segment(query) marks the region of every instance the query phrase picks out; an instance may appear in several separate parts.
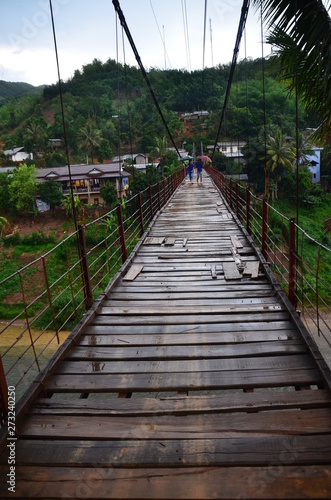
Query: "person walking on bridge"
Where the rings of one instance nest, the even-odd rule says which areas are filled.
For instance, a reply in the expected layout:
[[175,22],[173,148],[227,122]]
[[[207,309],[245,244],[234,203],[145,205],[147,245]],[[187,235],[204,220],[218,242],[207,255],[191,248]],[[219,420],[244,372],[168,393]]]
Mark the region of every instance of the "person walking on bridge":
[[191,185],[192,184],[193,184],[194,165],[192,160],[189,160],[188,169],[188,173]]
[[200,180],[200,184],[202,184],[202,174],[203,164],[201,158],[198,158],[198,161],[196,162],[197,174],[197,183],[199,183],[199,178]]

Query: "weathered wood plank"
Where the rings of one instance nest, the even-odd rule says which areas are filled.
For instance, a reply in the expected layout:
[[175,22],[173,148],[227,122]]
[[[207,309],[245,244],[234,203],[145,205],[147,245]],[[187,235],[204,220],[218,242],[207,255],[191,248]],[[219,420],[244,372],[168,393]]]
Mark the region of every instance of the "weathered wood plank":
[[[123,307],[117,305],[111,306],[104,306],[99,309],[97,314],[106,316],[131,315],[136,317],[143,315],[171,315],[175,313],[177,315],[183,315],[190,314],[192,310],[192,307],[183,305],[176,307],[172,305],[142,306],[131,306],[129,302],[128,305]],[[281,311],[285,309],[280,303],[271,299],[266,302],[260,304],[250,303],[244,304],[240,303],[236,304],[231,307],[230,305],[208,306],[208,310],[204,307],[198,304],[193,308],[196,315],[228,314],[235,310],[235,314],[256,313],[270,311]]]
[[[193,339],[193,334],[212,334],[218,339],[215,343],[261,341],[265,335],[266,341],[275,340],[292,340],[300,338],[299,334],[294,328],[293,324],[287,320],[269,320],[269,314],[265,321],[249,321],[213,323],[202,323],[191,325],[180,322],[169,324],[163,324],[157,323],[153,325],[141,324],[136,325],[131,322],[130,325],[126,324],[99,324],[97,317],[92,324],[88,325],[84,331],[86,334],[97,335],[95,334],[112,335],[134,335],[139,334],[142,344],[144,336],[156,334],[158,337],[158,343],[162,343],[164,338],[165,345],[170,341],[163,336],[166,334],[171,335],[174,339],[180,339],[179,335],[183,334],[189,343],[188,336]],[[170,340],[171,344],[177,340]],[[216,337],[217,333],[220,337]]]
[[226,281],[227,280],[236,279],[240,279],[243,277],[242,276],[239,272],[235,263],[233,262],[223,262],[223,269]]
[[[72,467],[18,466],[16,473],[16,494],[10,496],[22,498],[90,498],[109,499],[137,499],[184,500],[206,499],[235,500],[249,498],[268,500],[282,500],[286,498],[311,498],[328,499],[331,488],[331,477],[329,465],[295,466],[291,465],[286,467],[279,461],[264,467],[226,467],[210,468],[202,466],[181,468],[130,468]],[[6,489],[6,467],[0,467],[0,484]]]
[[143,244],[146,245],[160,245],[164,242],[165,238],[165,237],[160,236],[162,237],[148,237],[144,240]]
[[133,281],[140,273],[143,269],[143,265],[139,265],[135,264],[131,266],[131,267],[124,277],[122,278],[124,282],[125,281]]
[[231,235],[231,239],[232,245],[236,248],[243,248],[243,245],[239,239],[237,235]]
[[51,393],[56,392],[78,393],[91,392],[145,392],[203,390],[210,390],[231,389],[253,387],[269,387],[311,385],[321,384],[321,378],[317,369],[302,369],[294,370],[285,368],[280,370],[253,370],[209,372],[198,373],[194,372],[186,373],[182,372],[174,373],[150,373],[144,374],[140,373],[130,374],[104,374],[100,372],[93,374],[85,374],[84,378],[79,375],[51,375],[45,385],[47,391]]
[[249,356],[256,357],[271,355],[305,353],[307,348],[302,342],[298,341],[249,343],[226,345],[216,345],[211,343],[207,345],[201,340],[201,345],[185,343],[167,346],[163,342],[155,345],[148,346],[137,344],[131,347],[135,340],[118,342],[116,347],[108,341],[108,335],[103,343],[103,337],[87,342],[81,343],[69,353],[66,359],[87,360],[95,360],[99,359],[108,360],[163,359],[202,359],[234,357],[245,357]]
[[316,408],[320,407],[331,408],[331,395],[325,390],[303,391],[285,391],[271,392],[266,390],[261,392],[247,393],[225,393],[218,395],[165,398],[141,398],[119,399],[115,398],[101,399],[53,399],[47,398],[36,400],[30,409],[28,414],[88,415],[93,416],[97,415],[138,416],[161,415],[183,415],[199,413],[224,413],[275,410]]
[[249,261],[251,262],[246,262],[243,272],[244,275],[251,275],[252,278],[254,278],[258,277],[259,271],[259,261]]
[[[243,312],[246,316],[246,322],[253,321],[253,322],[264,321],[277,321],[288,320],[289,316],[287,312],[283,311],[274,312],[269,310],[266,310],[262,313],[251,311],[251,315],[246,309],[240,313],[236,313],[219,315],[220,314],[210,315],[187,315],[169,314],[165,317],[163,313],[153,315],[131,316],[130,319],[130,324],[154,325],[177,324],[191,325],[193,324],[197,326],[200,324],[215,323],[219,324],[224,323],[240,323],[243,319]],[[128,319],[128,315],[112,316],[112,317],[106,314],[102,315],[98,315],[92,323],[100,325],[105,324],[119,325],[123,324],[127,325]],[[162,322],[159,316],[163,317]]]
[[[250,465],[261,466],[272,463],[281,464],[296,464],[300,465],[321,464],[330,464],[331,434],[318,436],[283,436],[232,438],[210,440],[206,439],[149,441],[147,447],[145,441],[133,440],[95,441],[83,440],[79,441],[71,440],[22,440],[17,450],[16,461],[18,467],[22,463],[29,465],[42,465],[46,463],[53,466],[88,465],[98,464],[107,467],[140,467],[149,466],[156,467],[218,466],[227,465],[246,466]],[[6,457],[1,455],[1,464],[7,463]]]
[[112,439],[129,440],[198,439],[239,438],[248,436],[248,438],[287,435],[314,435],[331,433],[331,408],[326,409],[308,409],[304,411],[290,410],[285,412],[275,411],[256,413],[220,414],[180,416],[128,417],[124,418],[118,417],[98,416],[69,416],[63,417],[52,415],[27,415],[20,426],[20,436],[25,439],[35,438],[42,439],[54,439],[101,440]]
[[[140,356],[139,348],[135,348],[136,352],[136,356],[132,359],[126,359],[123,355],[124,365],[121,358],[119,362],[115,362],[116,358],[109,357],[112,361],[108,362],[107,351],[114,350],[111,348],[96,348],[93,356],[93,350],[87,348],[94,360],[92,361],[80,361],[81,358],[76,359],[69,355],[69,359],[62,362],[57,371],[58,374],[82,374],[103,373],[101,374],[151,373],[155,374],[162,373],[177,373],[184,371],[187,373],[199,371],[200,373],[209,372],[221,372],[231,370],[237,371],[240,370],[260,370],[267,369],[271,370],[288,369],[296,370],[301,369],[311,369],[313,364],[309,357],[304,354],[293,354],[291,355],[254,357],[204,358],[192,356],[191,358],[183,353],[184,359],[177,360],[160,358],[153,358],[150,360],[143,355],[144,349],[142,349]],[[232,349],[232,356],[235,356],[235,349]],[[86,354],[86,349],[82,349],[82,354]],[[157,349],[162,351],[161,347]]]

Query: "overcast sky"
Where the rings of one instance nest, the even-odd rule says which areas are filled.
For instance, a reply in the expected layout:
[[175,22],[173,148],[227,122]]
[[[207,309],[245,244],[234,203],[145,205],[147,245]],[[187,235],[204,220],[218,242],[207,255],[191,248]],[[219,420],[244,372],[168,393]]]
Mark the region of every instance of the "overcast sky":
[[[160,68],[201,69],[203,62],[203,40],[204,0],[186,0],[189,41],[185,41],[183,14],[184,0],[120,0],[120,5],[145,68],[156,67]],[[56,83],[57,75],[53,37],[50,17],[49,0],[0,0],[0,80],[29,82],[34,85]],[[59,56],[61,76],[64,80],[72,76],[75,70],[97,58],[104,62],[110,58],[116,60],[116,36],[115,11],[111,0],[52,0]],[[231,62],[239,22],[242,0],[207,0],[207,25],[205,49],[205,66],[209,66]],[[247,23],[247,57],[261,57],[260,22],[252,6]],[[125,38],[125,57],[128,64],[136,64],[131,48]],[[122,31],[119,26],[119,62],[123,62]],[[244,58],[244,40],[242,40],[239,60]],[[271,51],[269,46],[264,46],[264,54],[268,55]],[[212,50],[210,36],[210,18],[212,31]],[[165,41],[166,55],[164,51],[163,36]]]

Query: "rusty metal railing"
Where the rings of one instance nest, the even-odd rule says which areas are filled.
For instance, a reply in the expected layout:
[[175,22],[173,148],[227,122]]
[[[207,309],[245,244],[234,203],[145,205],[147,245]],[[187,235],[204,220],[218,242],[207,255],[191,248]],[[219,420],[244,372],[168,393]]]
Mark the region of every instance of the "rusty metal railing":
[[288,218],[279,212],[263,199],[257,197],[247,188],[238,182],[234,183],[232,179],[225,176],[220,172],[208,166],[207,171],[220,191],[225,201],[247,231],[261,251],[262,255],[285,292],[286,292],[291,303],[301,315],[301,317],[309,331],[323,337],[326,343],[331,347],[331,324],[328,319],[331,314],[331,288],[322,277],[331,267],[331,249],[309,236],[302,228],[298,226],[293,218]]
[[15,305],[16,312],[10,320],[0,322],[0,422],[4,423],[8,410],[8,400],[7,387],[15,387],[17,400],[22,397],[38,374],[43,370],[49,360],[66,338],[70,330],[75,326],[97,298],[105,289],[108,283],[128,257],[145,231],[155,215],[166,203],[184,178],[185,174],[184,168],[132,197],[124,201],[108,213],[88,224],[79,226],[77,231],[71,234],[48,252],[4,279],[0,283],[0,295],[2,302],[11,306]]

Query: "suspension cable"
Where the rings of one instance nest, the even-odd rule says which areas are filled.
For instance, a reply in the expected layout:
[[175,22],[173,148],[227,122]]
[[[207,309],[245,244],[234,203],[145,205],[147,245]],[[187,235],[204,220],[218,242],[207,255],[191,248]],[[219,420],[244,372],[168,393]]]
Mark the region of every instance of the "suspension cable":
[[203,57],[202,66],[202,70],[204,70],[205,64],[205,50],[206,32],[206,28],[207,10],[207,0],[205,0],[204,15],[204,25],[203,42]]
[[120,85],[119,62],[119,58],[118,35],[118,25],[116,13],[115,14],[115,23],[116,45],[116,51],[117,73],[117,85],[118,113],[118,148],[119,170],[119,184],[120,182],[119,189],[120,196],[121,198],[122,184],[122,170],[121,153],[120,142],[121,144],[120,135]]
[[266,165],[267,159],[267,144],[266,121],[266,110],[265,87],[265,75],[264,52],[264,45],[263,22],[263,0],[261,0],[260,22],[261,24],[260,28],[261,34],[261,46],[262,58],[261,62],[262,66],[262,83],[263,105],[263,130],[264,140],[265,176],[268,176],[268,181],[267,185],[267,189],[265,193],[267,203],[269,199],[269,173]]
[[[130,151],[131,155],[132,165],[132,167],[134,162],[133,155],[132,132],[131,122],[131,112],[129,104],[128,93],[128,80],[127,69],[125,51],[125,46],[124,35],[123,26],[122,29],[122,35],[123,53],[124,67],[125,73],[125,77],[126,99],[128,116],[129,128]],[[133,167],[133,177],[135,174],[135,170]]]
[[132,49],[143,76],[152,96],[154,103],[159,113],[166,130],[171,141],[179,157],[180,157],[180,154],[170,131],[167,124],[159,104],[156,97],[152,86],[142,62],[134,42],[122,11],[118,0],[112,0],[112,2],[120,20],[122,27],[123,27]]
[[247,155],[247,169],[248,185],[248,189],[250,186],[250,143],[249,132],[250,134],[249,125],[248,103],[248,85],[247,64],[247,54],[246,33],[246,28],[245,26],[244,35],[244,42],[245,64],[245,72],[246,94],[246,133]]
[[52,4],[52,0],[49,0],[50,9],[52,26],[54,43],[56,59],[58,79],[59,90],[61,109],[62,121],[64,137],[66,154],[67,161],[70,186],[71,199],[72,207],[72,212],[74,221],[75,231],[77,232],[78,228],[76,211],[72,185],[72,179],[70,161],[68,143],[66,127],[65,121],[64,108],[62,87],[58,54],[57,43],[56,37],[54,20]]
[[186,52],[187,64],[187,68],[190,73],[191,70],[190,49],[189,40],[189,33],[188,28],[187,15],[186,0],[181,0],[182,12],[183,21],[184,35]]
[[244,0],[243,2],[236,40],[233,55],[230,72],[228,80],[226,92],[223,106],[219,125],[217,133],[215,142],[212,153],[211,158],[213,160],[220,132],[222,125],[224,119],[225,111],[228,101],[235,68],[237,61],[240,43],[243,31],[245,26],[249,8],[250,0]]
[[155,21],[160,37],[161,38],[165,53],[168,60],[168,62],[171,69],[171,64],[167,51],[166,51],[164,35],[163,37],[157,20],[157,18],[153,7],[152,0],[150,0],[150,4]]
[[[296,224],[299,225],[299,159],[299,128],[298,105],[298,43],[297,20],[297,0],[295,0],[295,6],[294,4],[295,12],[295,37],[294,41],[295,45],[295,97],[296,119]],[[298,247],[298,230],[297,232],[297,249]]]

